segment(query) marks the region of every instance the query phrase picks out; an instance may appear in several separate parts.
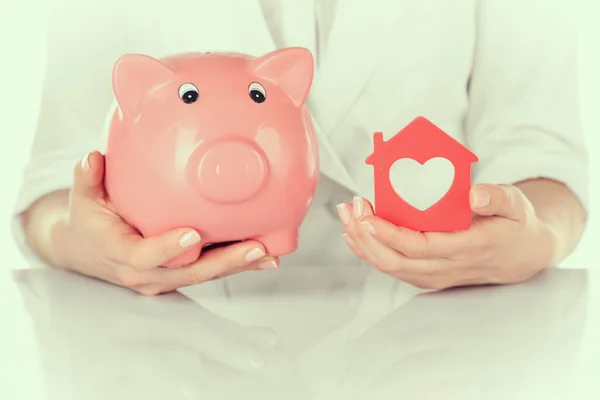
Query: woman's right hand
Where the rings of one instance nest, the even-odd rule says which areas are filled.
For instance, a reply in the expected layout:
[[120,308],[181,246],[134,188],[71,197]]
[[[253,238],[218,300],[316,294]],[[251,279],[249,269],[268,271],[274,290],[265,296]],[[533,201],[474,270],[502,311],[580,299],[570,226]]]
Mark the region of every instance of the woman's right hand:
[[103,185],[104,169],[104,156],[97,151],[87,155],[75,168],[74,184],[70,192],[64,217],[51,229],[50,252],[45,258],[53,260],[55,265],[132,289],[145,295],[156,295],[240,272],[277,267],[279,262],[277,258],[265,256],[265,248],[260,242],[250,240],[203,252],[195,263],[176,268],[162,268],[161,265],[199,245],[200,234],[192,229],[181,228],[153,237],[144,238],[119,216],[109,200]]

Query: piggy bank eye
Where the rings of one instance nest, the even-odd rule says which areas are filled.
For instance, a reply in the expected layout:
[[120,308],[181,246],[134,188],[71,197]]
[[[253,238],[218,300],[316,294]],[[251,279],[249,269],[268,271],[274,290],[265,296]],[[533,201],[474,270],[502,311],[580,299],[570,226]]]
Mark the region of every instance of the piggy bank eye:
[[184,103],[189,104],[193,103],[198,100],[199,95],[198,88],[197,90],[196,86],[190,83],[187,83],[180,86],[179,91],[179,97],[181,98]]
[[264,88],[260,83],[254,82],[250,84],[249,89],[249,93],[250,97],[253,101],[257,103],[261,103],[265,101],[266,99],[266,92]]

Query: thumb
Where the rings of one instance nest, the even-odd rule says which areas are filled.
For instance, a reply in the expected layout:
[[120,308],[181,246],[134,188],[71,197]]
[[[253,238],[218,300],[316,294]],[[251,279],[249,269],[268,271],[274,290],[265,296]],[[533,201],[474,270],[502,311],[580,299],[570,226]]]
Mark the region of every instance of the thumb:
[[515,220],[519,220],[523,219],[525,214],[524,199],[523,193],[516,187],[512,185],[503,185],[480,184],[472,186],[470,194],[470,202],[472,211],[476,214],[483,216],[497,216]]
[[92,200],[96,200],[104,198],[105,192],[103,181],[105,168],[104,157],[100,152],[92,152],[85,155],[83,159],[75,166],[73,190],[73,194],[81,198]]

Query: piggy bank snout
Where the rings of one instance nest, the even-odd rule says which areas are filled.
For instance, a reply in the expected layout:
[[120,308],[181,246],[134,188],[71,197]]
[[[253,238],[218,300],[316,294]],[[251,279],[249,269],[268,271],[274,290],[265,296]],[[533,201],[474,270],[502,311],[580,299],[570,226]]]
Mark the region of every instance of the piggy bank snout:
[[230,139],[211,142],[205,144],[196,149],[189,161],[188,168],[188,176],[204,198],[213,202],[229,204],[242,202],[250,198],[260,191],[267,177],[268,165],[264,154],[260,148],[253,143],[238,139]]

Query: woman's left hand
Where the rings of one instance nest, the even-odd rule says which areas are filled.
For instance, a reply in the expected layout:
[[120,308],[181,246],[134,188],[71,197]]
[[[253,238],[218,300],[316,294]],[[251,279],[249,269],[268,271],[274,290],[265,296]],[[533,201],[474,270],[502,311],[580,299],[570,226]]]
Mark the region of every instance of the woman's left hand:
[[374,215],[372,205],[365,199],[355,198],[353,202],[338,205],[340,217],[344,223],[344,237],[355,254],[379,270],[420,288],[439,290],[459,286],[487,284],[509,284],[524,281],[542,271],[553,263],[556,240],[551,231],[536,215],[533,205],[518,187],[511,185],[482,185],[474,185],[471,191],[470,198],[474,219],[471,229],[460,232],[418,232],[396,226]]

